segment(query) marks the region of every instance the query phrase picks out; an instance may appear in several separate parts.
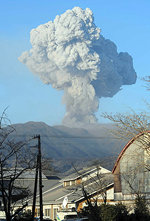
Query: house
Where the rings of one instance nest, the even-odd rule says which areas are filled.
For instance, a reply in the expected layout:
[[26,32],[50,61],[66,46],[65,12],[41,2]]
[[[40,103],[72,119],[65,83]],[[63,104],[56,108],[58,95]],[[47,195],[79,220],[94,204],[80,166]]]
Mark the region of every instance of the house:
[[[80,171],[76,171],[65,178],[61,179],[55,176],[46,176],[42,173],[43,195],[43,213],[45,217],[55,220],[59,211],[64,212],[64,204],[63,206],[64,198],[67,202],[65,208],[66,212],[73,211],[79,212],[85,207],[87,207],[87,197],[92,203],[97,202],[98,205],[104,202],[111,204],[122,202],[126,204],[132,204],[139,193],[144,195],[147,199],[150,199],[150,154],[149,150],[150,140],[150,131],[139,134],[130,140],[125,146],[119,155],[117,159],[112,172],[100,166],[95,166],[84,168]],[[22,184],[25,188],[29,187],[32,194],[34,189],[35,171],[32,171],[28,171],[20,177],[17,182]],[[39,190],[37,190],[36,206],[35,215],[38,216],[40,215],[40,207]],[[33,198],[32,196],[27,200],[28,204],[25,210],[32,210]],[[20,207],[19,202],[16,208]]]
[[[44,217],[50,218],[54,220],[56,218],[58,211],[64,212],[63,205],[64,199],[67,199],[67,204],[65,209],[67,213],[70,211],[80,211],[85,207],[87,207],[87,197],[92,203],[96,202],[100,204],[104,202],[110,203],[114,203],[114,189],[113,176],[111,171],[99,166],[98,167],[92,166],[93,167],[84,168],[80,171],[76,171],[68,176],[60,180],[57,176],[46,176],[42,173],[42,182],[43,188],[42,187],[43,196],[43,211]],[[29,203],[25,210],[32,210],[33,198],[34,187],[35,177],[35,170],[27,170],[15,181],[17,185],[26,189],[29,188],[31,195],[23,200],[18,201],[15,207],[15,210],[22,207],[22,203]],[[38,217],[40,214],[40,212],[39,185],[37,191],[36,205],[35,214]],[[86,193],[86,196],[83,194]]]
[[129,141],[125,146],[118,157],[118,158],[115,164],[112,172],[114,175],[114,199],[116,202],[119,201],[123,202],[127,204],[132,204],[134,201],[138,193],[139,194],[143,195],[148,199],[150,199],[150,172],[149,168],[150,164],[150,154],[149,150],[150,138],[150,131],[146,131],[146,132],[141,133],[136,136]]
[[[130,140],[125,146],[119,155],[117,159],[112,172],[104,168],[95,166],[88,168],[84,168],[80,171],[76,171],[76,172],[60,180],[57,180],[57,182],[49,188],[43,188],[43,208],[44,216],[48,217],[52,219],[56,219],[57,213],[62,210],[63,201],[67,198],[66,210],[74,210],[79,211],[87,206],[87,200],[86,195],[91,202],[93,202],[96,200],[98,204],[105,202],[110,204],[114,204],[120,202],[127,204],[132,204],[139,193],[144,195],[148,199],[150,199],[150,174],[149,170],[150,160],[149,150],[150,138],[150,131],[139,134]],[[37,196],[36,211],[36,215],[39,216],[39,196]],[[32,209],[32,198],[28,202],[28,209]],[[83,194],[83,189],[87,195]]]
[[[83,207],[87,206],[86,198],[83,193],[83,187],[88,197],[92,202],[97,201],[97,203],[101,203],[105,200],[110,203],[114,203],[114,190],[113,177],[111,171],[101,167],[91,167],[89,168],[84,168],[80,171],[74,173],[57,182],[55,185],[44,191],[43,189],[43,213],[45,217],[50,218],[54,220],[56,218],[58,211],[63,211],[63,203],[64,199],[67,199],[67,204],[65,210],[69,211],[80,211]],[[36,216],[40,216],[40,207],[39,196],[37,196],[36,203]],[[28,202],[28,206],[26,209],[32,210],[32,198]]]
[[[35,175],[35,169],[30,170],[29,168],[28,170],[26,170],[19,176],[13,182],[13,189],[11,197],[12,207],[14,206],[15,210],[22,207],[24,205],[25,205],[33,193],[34,189]],[[4,175],[3,179],[5,191],[7,194],[9,184],[11,179],[18,174],[23,171],[22,168],[10,168],[4,170]],[[53,186],[55,186],[59,179],[57,176],[52,176],[48,178],[43,173],[42,175],[43,187],[43,191],[45,191],[49,189]],[[0,218],[4,218],[5,217],[4,208],[2,201],[2,194],[0,190]],[[2,182],[1,179],[0,182]],[[38,187],[37,190],[38,192]]]

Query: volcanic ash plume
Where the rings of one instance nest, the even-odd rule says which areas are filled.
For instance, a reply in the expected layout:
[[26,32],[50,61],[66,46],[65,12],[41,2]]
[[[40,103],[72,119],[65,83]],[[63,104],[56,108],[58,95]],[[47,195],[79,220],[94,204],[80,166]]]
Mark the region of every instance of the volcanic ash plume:
[[118,54],[116,45],[111,41],[106,39],[102,36],[100,36],[100,29],[95,26],[92,11],[88,8],[84,10],[78,7],[76,7],[71,10],[67,10],[63,15],[56,16],[55,20],[39,26],[31,31],[30,38],[32,48],[28,51],[23,53],[19,58],[22,63],[26,64],[31,71],[38,75],[45,84],[51,84],[53,88],[60,90],[64,90],[64,94],[63,101],[66,106],[66,113],[62,123],[69,125],[73,125],[81,123],[95,123],[97,120],[94,113],[98,110],[100,97],[111,97],[119,91],[122,85],[127,85],[134,84],[136,80],[136,74],[133,67],[132,57],[127,53],[122,52]]

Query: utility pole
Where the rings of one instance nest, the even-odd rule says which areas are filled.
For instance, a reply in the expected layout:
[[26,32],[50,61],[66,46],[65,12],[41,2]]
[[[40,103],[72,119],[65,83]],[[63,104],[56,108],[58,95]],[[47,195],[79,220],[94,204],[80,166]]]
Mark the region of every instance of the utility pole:
[[34,192],[33,199],[32,214],[32,220],[34,220],[35,211],[36,201],[37,188],[38,174],[39,172],[39,188],[40,204],[40,221],[43,221],[43,206],[42,191],[42,186],[43,188],[42,181],[42,171],[41,156],[41,146],[40,135],[35,135],[33,139],[38,139],[38,152],[37,159],[36,170],[35,179]]
[[39,186],[40,200],[40,221],[43,221],[43,206],[42,191],[42,186],[43,188],[42,181],[42,172],[41,157],[41,146],[40,135],[38,135],[38,148],[39,162]]
[[38,162],[39,158],[38,160],[38,154],[37,156],[36,170],[35,179],[34,188],[33,199],[32,212],[32,220],[34,220],[35,212],[36,200],[37,188],[38,174]]

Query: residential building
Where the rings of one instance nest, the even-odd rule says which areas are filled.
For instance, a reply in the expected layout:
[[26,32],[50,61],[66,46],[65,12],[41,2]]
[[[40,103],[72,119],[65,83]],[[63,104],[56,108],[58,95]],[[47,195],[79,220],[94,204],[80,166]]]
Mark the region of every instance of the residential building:
[[[43,191],[43,209],[44,217],[50,218],[54,220],[56,217],[58,211],[63,211],[63,202],[66,197],[67,199],[67,204],[65,210],[69,211],[70,210],[79,212],[83,207],[87,206],[86,198],[83,193],[83,187],[86,192],[89,199],[94,202],[96,200],[98,204],[105,201],[110,203],[114,203],[114,190],[113,177],[111,171],[101,167],[92,167],[88,168],[85,168],[82,170],[68,176],[61,180],[58,180],[57,184],[53,186],[45,191]],[[39,216],[40,206],[39,200],[39,196],[37,196],[36,205],[36,216]],[[28,201],[28,205],[27,209],[32,209],[32,199]]]

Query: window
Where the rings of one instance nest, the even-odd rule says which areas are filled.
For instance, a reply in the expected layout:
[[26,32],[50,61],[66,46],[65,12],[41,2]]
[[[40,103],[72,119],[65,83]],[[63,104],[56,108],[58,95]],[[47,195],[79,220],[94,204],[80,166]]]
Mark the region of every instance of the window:
[[71,183],[71,185],[75,185],[75,180],[72,180]]
[[45,209],[45,211],[44,215],[48,217],[51,217],[51,213],[50,209]]
[[65,186],[70,186],[70,181],[65,181]]
[[54,208],[54,219],[58,218],[56,217],[58,209],[59,208]]

